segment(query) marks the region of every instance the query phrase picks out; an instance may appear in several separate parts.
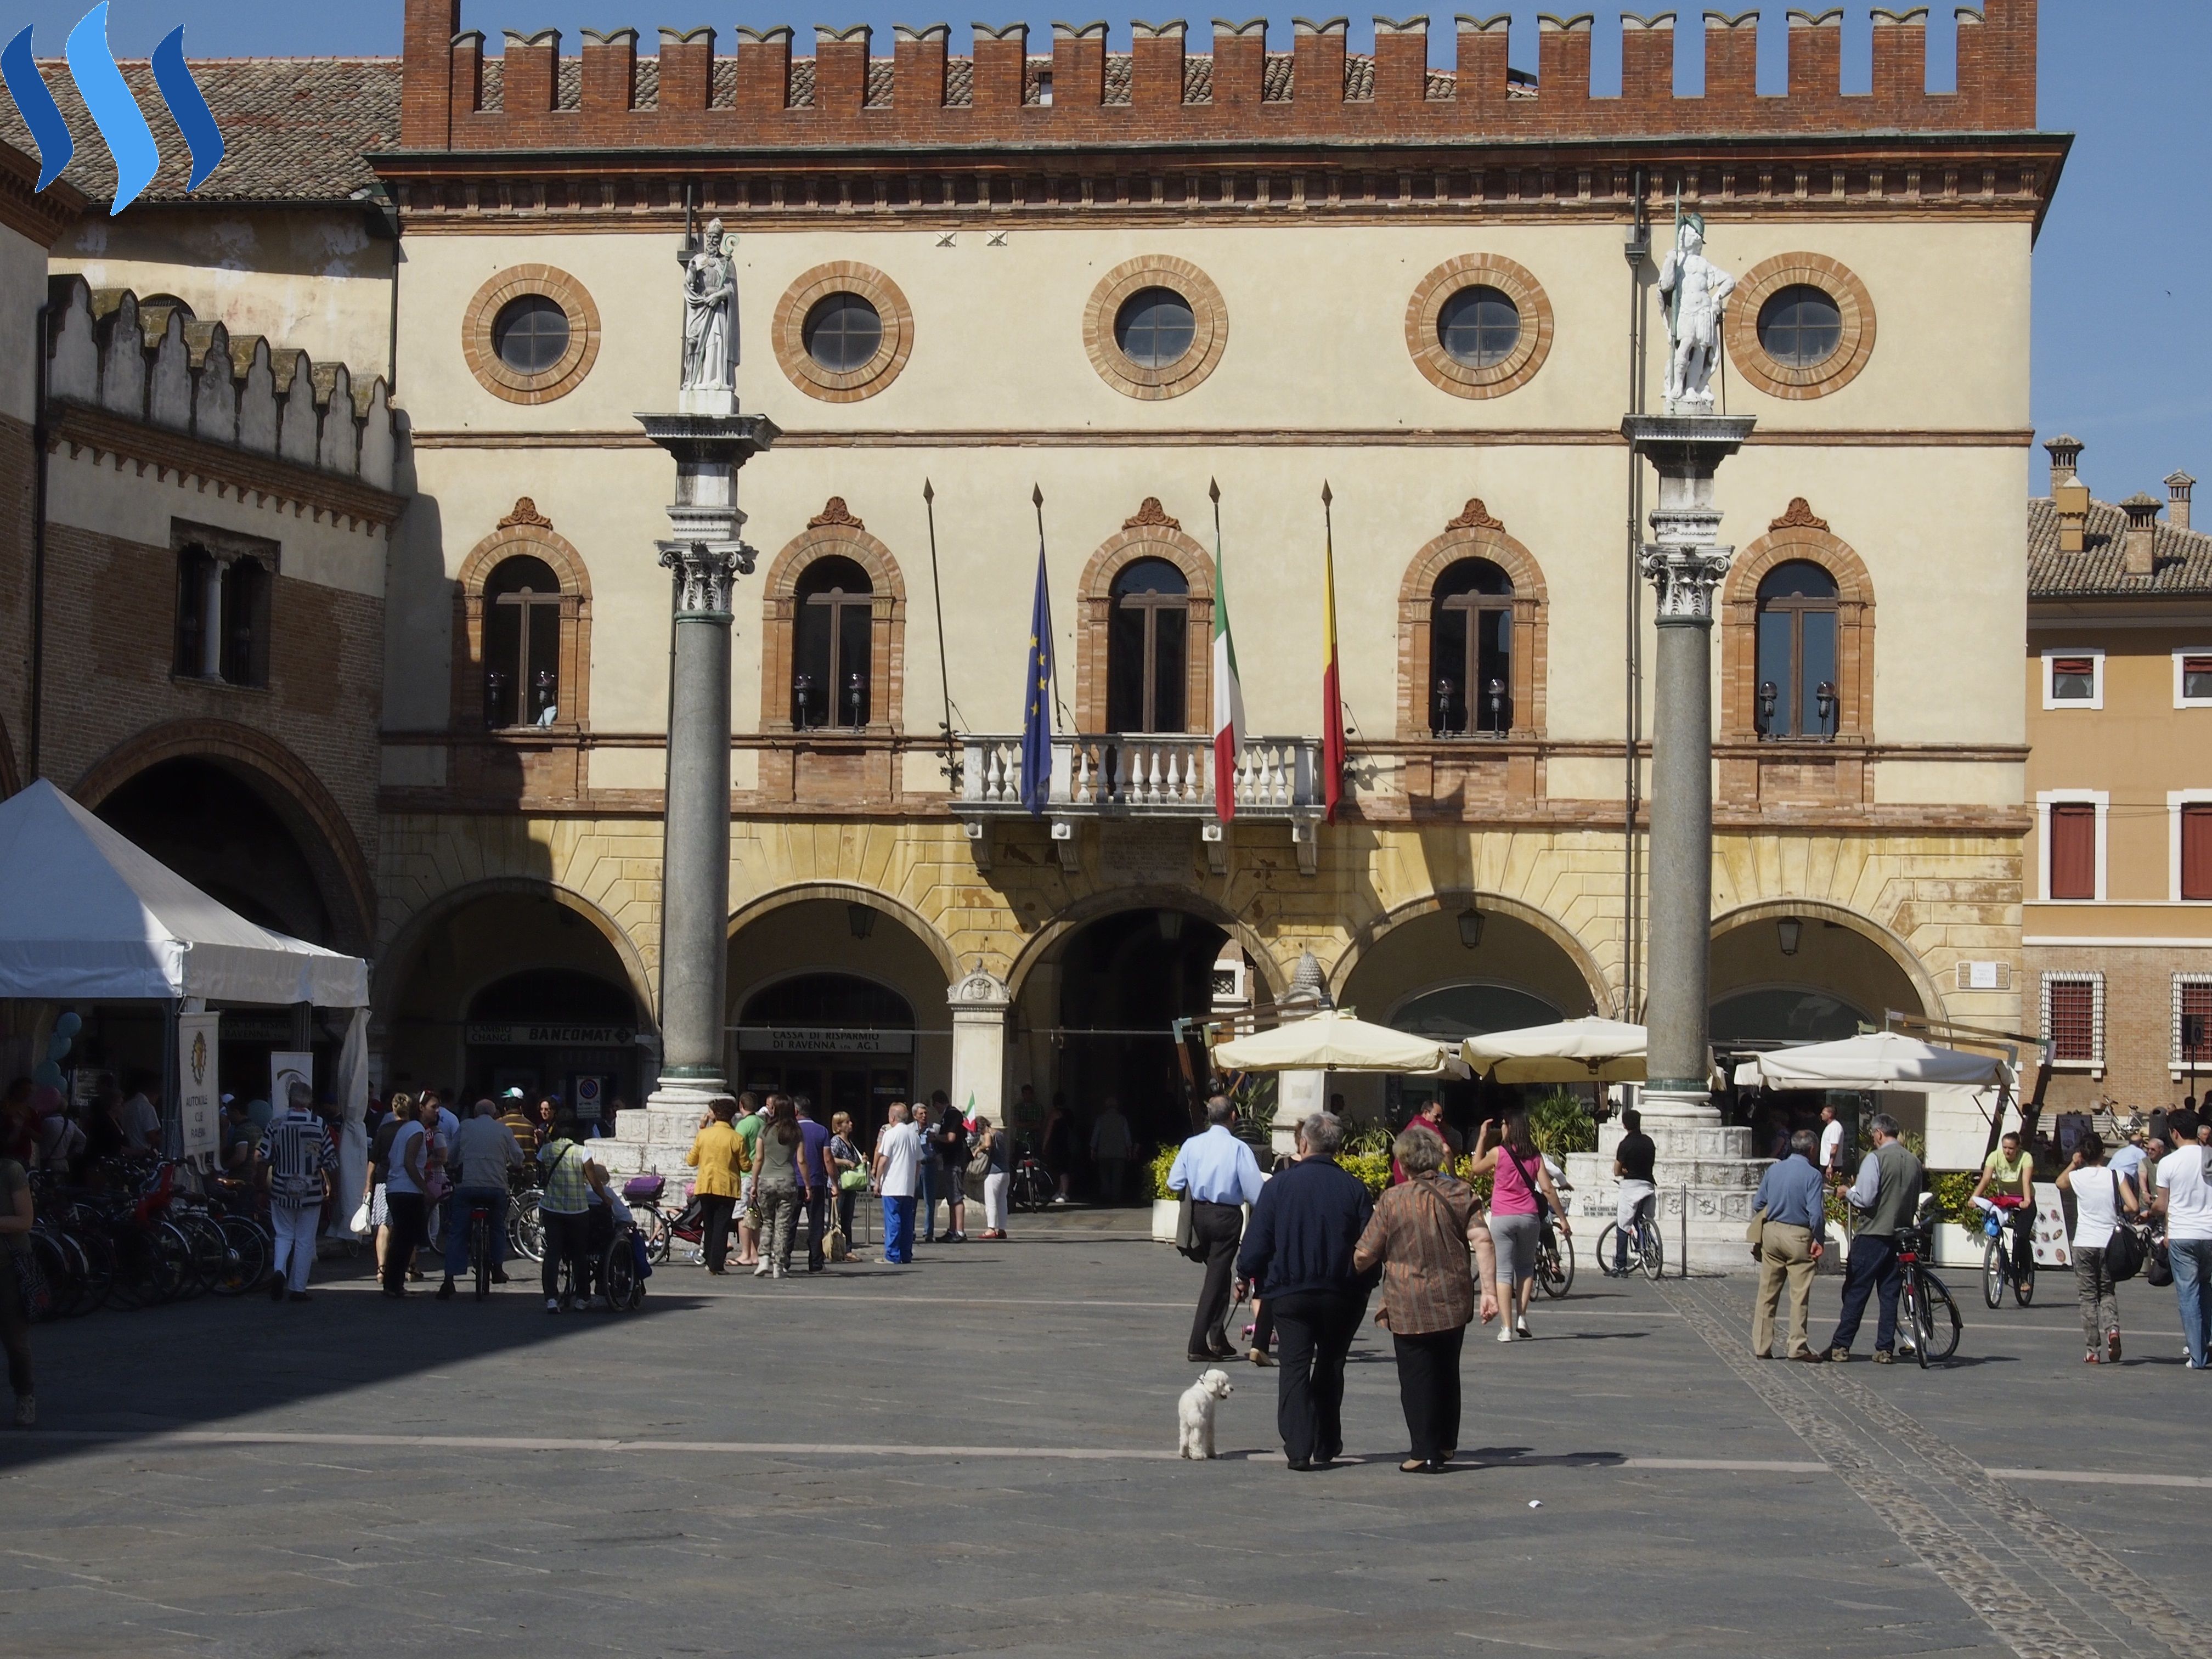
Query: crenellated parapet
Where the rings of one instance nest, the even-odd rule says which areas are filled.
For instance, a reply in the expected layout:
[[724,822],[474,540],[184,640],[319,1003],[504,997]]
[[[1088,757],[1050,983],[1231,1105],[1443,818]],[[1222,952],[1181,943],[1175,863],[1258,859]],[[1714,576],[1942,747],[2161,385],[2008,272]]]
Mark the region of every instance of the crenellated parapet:
[[[50,278],[47,337],[49,398],[57,406],[99,428],[118,449],[118,424],[156,428],[253,460],[281,463],[279,470],[247,466],[248,487],[264,495],[284,495],[351,518],[387,523],[392,514],[376,497],[389,497],[393,488],[395,420],[381,375],[357,380],[343,363],[317,364],[302,350],[274,345],[259,335],[231,334],[222,321],[200,321],[173,303],[143,303],[131,289],[92,289],[80,275]],[[325,475],[332,488],[311,485],[307,473]],[[291,489],[283,487],[292,469],[304,469]]]
[[1788,94],[1757,94],[1758,12],[1694,14],[1705,53],[1705,92],[1686,97],[1675,93],[1675,12],[1621,16],[1623,84],[1617,96],[1591,93],[1592,15],[1540,18],[1539,71],[1532,79],[1507,69],[1508,16],[1457,16],[1455,69],[1430,70],[1430,18],[1376,19],[1373,54],[1348,53],[1346,19],[1297,20],[1287,54],[1269,52],[1265,21],[1214,20],[1210,53],[1193,52],[1185,23],[1134,24],[1130,53],[1107,52],[1104,24],[1054,25],[1048,53],[1032,52],[1026,25],[972,25],[968,57],[953,57],[948,24],[898,25],[889,58],[877,56],[868,27],[815,29],[812,57],[795,57],[791,28],[738,29],[728,50],[710,28],[660,30],[659,58],[640,56],[636,30],[584,31],[579,56],[564,58],[558,30],[506,33],[501,55],[489,56],[483,33],[463,29],[461,0],[407,0],[401,145],[407,151],[1043,144],[1565,140],[1640,136],[2024,132],[2035,125],[2036,0],[1996,0],[1957,10],[1957,91],[1926,91],[1927,8],[1875,10],[1874,86],[1864,94],[1841,92],[1841,9],[1788,14]]

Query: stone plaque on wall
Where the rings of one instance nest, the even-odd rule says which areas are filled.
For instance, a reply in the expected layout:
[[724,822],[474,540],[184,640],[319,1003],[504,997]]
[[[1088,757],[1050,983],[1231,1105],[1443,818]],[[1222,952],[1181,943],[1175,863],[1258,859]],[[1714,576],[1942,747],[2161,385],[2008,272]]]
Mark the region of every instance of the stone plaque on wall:
[[1191,823],[1178,822],[1107,822],[1101,823],[1100,874],[1103,880],[1137,883],[1186,881],[1194,873],[1195,832]]

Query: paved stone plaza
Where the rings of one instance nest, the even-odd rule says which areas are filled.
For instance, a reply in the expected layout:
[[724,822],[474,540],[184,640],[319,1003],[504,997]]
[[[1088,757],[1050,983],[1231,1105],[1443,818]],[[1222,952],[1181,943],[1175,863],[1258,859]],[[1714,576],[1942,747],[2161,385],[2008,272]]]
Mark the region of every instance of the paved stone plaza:
[[1973,1299],[1960,1363],[1948,1370],[1755,1364],[1745,1357],[1743,1279],[1614,1285],[1588,1272],[1570,1299],[1536,1310],[1534,1344],[1468,1343],[1468,1466],[1431,1480],[1396,1473],[1404,1434],[1386,1345],[1364,1337],[1350,1368],[1346,1463],[1293,1476],[1273,1449],[1273,1375],[1237,1366],[1212,1466],[1174,1461],[1173,1401],[1194,1370],[1181,1357],[1197,1273],[1166,1248],[1054,1218],[1009,1245],[928,1249],[912,1269],[860,1266],[775,1285],[663,1269],[643,1312],[550,1318],[520,1283],[491,1304],[384,1303],[364,1278],[328,1284],[307,1308],[209,1302],[38,1330],[44,1428],[0,1441],[0,1651],[13,1656],[719,1655],[1540,1654],[2163,1656],[2206,1653],[2212,1597],[2199,1564],[2212,1449],[2205,1381],[2180,1369],[2170,1293],[2124,1286],[2130,1361],[2118,1371],[2082,1367],[2069,1285],[2045,1279],[2047,1306],[1990,1316]]

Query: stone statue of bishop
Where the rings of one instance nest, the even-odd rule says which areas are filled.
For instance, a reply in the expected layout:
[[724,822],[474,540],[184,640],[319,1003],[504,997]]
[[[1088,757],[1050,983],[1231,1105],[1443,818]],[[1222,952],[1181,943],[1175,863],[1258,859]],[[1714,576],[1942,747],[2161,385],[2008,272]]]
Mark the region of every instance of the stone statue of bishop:
[[684,265],[684,341],[682,391],[728,398],[732,395],[738,351],[732,236],[726,236],[720,219],[710,221],[698,246],[678,255]]
[[1736,283],[1733,275],[1716,266],[1703,256],[1705,221],[1694,212],[1680,218],[1674,248],[1661,266],[1657,286],[1669,303],[1670,355],[1664,394],[1668,413],[1711,414],[1716,401],[1710,384],[1722,349],[1721,332],[1726,303]]

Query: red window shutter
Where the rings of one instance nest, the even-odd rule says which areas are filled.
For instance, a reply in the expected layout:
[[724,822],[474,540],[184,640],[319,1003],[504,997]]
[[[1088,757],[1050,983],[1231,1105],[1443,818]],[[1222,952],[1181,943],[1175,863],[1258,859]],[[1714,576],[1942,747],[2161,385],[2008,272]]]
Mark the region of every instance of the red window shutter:
[[2090,803],[2061,803],[2051,805],[2049,815],[2050,896],[2053,899],[2094,900],[2096,894],[2095,807]]
[[2058,981],[2048,985],[2049,1021],[2046,1035],[2052,1044],[2055,1060],[2093,1062],[2095,1059],[2095,985],[2090,981]]
[[2212,900],[2212,805],[2191,805],[2182,807],[2180,828],[2180,897],[2190,900]]

